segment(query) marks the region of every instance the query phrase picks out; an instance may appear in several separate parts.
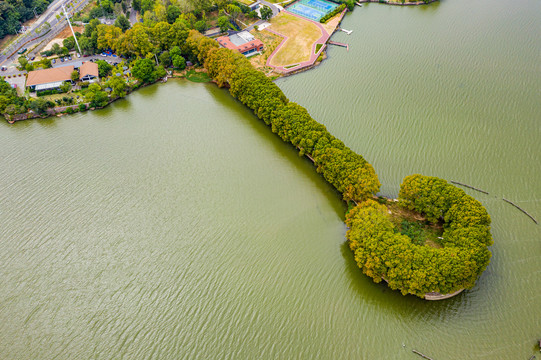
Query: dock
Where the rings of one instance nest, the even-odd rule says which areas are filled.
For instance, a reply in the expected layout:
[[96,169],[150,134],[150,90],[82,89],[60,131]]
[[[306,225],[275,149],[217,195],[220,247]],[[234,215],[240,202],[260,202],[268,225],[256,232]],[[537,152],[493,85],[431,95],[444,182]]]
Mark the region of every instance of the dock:
[[347,30],[339,27],[338,30],[345,32],[348,36],[349,35],[351,34],[353,30]]
[[344,47],[349,51],[349,45],[347,44],[333,41],[329,41],[328,44],[333,45]]

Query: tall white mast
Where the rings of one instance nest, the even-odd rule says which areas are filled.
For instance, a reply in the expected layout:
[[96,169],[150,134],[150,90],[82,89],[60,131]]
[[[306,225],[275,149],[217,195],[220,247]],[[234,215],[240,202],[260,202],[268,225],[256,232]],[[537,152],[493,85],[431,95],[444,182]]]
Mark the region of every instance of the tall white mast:
[[78,50],[79,50],[79,54],[82,54],[80,47],[78,43],[78,41],[75,34],[70,21],[68,15],[67,11],[65,9],[64,4],[62,4],[62,8],[65,15],[68,23],[71,30],[77,46]]

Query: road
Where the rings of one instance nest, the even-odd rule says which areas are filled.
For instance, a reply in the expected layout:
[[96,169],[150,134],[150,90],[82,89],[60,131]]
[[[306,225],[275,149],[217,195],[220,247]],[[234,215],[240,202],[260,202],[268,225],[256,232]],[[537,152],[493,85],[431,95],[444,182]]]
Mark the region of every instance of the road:
[[[6,49],[2,49],[0,56],[0,65],[9,66],[13,61],[17,60],[19,56],[16,52],[24,43],[26,48],[30,48],[45,40],[49,40],[65,27],[67,23],[64,15],[57,19],[57,15],[61,15],[62,9],[62,5],[66,6],[66,9],[70,15],[77,11],[81,10],[90,0],[56,0],[50,4],[45,12],[39,16],[39,17],[25,33],[18,36],[18,38],[9,45]],[[28,41],[46,32],[46,22],[50,25],[50,30],[46,35],[25,44]],[[26,54],[29,56],[35,56],[36,51]],[[36,33],[36,30],[41,28],[40,34]],[[68,7],[71,2],[72,6]],[[11,55],[14,51],[15,53]]]
[[[259,0],[260,3],[267,6],[272,9],[272,14],[271,18],[274,17],[279,14],[280,10],[281,11],[279,7],[278,7],[274,4],[263,0]],[[258,20],[258,21],[245,29],[242,31],[249,31],[253,30],[255,26],[259,26],[264,23],[268,21],[269,20]]]
[[[60,67],[72,64],[77,62],[84,61],[82,62],[93,60],[105,60],[111,63],[120,63],[123,59],[116,57],[108,56],[104,57],[100,55],[84,56],[86,57],[77,58],[72,55],[72,60],[64,61],[66,62],[61,62],[57,60],[56,64],[53,65],[53,68]],[[7,71],[0,72],[0,76],[17,76],[21,74],[23,75],[27,74],[27,71],[20,71],[14,67],[10,67]]]

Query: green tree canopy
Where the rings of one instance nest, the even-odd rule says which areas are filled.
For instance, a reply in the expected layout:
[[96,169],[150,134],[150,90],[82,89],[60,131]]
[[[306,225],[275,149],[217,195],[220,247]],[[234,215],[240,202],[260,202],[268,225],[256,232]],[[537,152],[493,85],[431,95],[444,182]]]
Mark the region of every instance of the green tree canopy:
[[130,29],[131,25],[129,20],[122,14],[120,15],[119,15],[115,21],[114,26],[118,27],[119,28],[124,32],[129,29]]
[[158,78],[154,61],[147,59],[137,59],[135,63],[132,68],[132,75],[137,79],[143,82],[154,82]]
[[265,5],[263,5],[260,9],[261,19],[266,20],[270,19],[272,16],[272,9],[269,7]]
[[225,16],[220,16],[217,20],[217,24],[219,27],[221,32],[224,32],[228,30],[230,26],[229,18],[228,17],[224,15]]
[[97,60],[97,62],[96,62],[98,66],[99,76],[103,78],[104,77],[106,77],[110,75],[113,68],[114,67],[107,62],[103,60]]

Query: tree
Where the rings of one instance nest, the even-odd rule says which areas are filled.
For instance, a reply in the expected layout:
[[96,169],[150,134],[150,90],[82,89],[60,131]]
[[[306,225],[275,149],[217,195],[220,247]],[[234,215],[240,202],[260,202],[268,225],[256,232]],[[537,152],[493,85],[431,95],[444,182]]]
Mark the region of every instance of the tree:
[[101,0],[100,3],[101,7],[103,8],[105,12],[110,13],[114,12],[113,11],[113,4],[111,0]]
[[82,51],[90,54],[95,52],[95,48],[92,42],[88,37],[82,36],[79,40],[79,44],[80,46]]
[[90,107],[102,107],[106,105],[108,101],[108,96],[106,92],[101,90],[101,88],[98,84],[94,83],[93,83],[88,87],[88,91],[85,95],[85,99],[90,102]]
[[103,60],[98,60],[97,62],[99,75],[101,78],[106,77],[110,74],[113,67],[113,66]]
[[118,97],[124,97],[126,94],[125,89],[126,91],[127,86],[125,81],[122,77],[118,76],[113,76],[108,80],[107,85],[108,86],[112,88],[112,95]]
[[265,5],[263,5],[260,9],[261,19],[265,20],[269,20],[272,16],[272,9],[269,7]]
[[72,86],[70,82],[64,82],[64,83],[60,85],[60,90],[63,92],[69,92],[71,90]]
[[150,41],[150,33],[151,29],[146,28],[143,24],[137,23],[130,29],[125,32],[124,36],[120,37],[116,43],[115,47],[118,52],[125,55],[130,54],[134,54],[141,57],[146,56],[146,54],[155,52],[155,47]]
[[95,32],[93,34],[97,33],[97,40],[96,38],[97,46],[97,50],[103,50],[112,49],[116,47],[116,43],[118,39],[122,34],[122,29],[115,26],[99,24],[96,28]]
[[170,49],[169,53],[172,59],[175,56],[181,56],[182,53],[179,47],[177,46],[175,46]]
[[85,26],[84,35],[85,36],[89,38],[91,37],[93,32],[96,30],[97,26],[101,24],[99,20],[95,19],[93,19]]
[[130,21],[122,14],[120,15],[119,15],[115,21],[114,26],[120,28],[124,32],[129,29],[130,29],[131,25]]
[[31,63],[27,63],[25,67],[25,69],[28,73],[29,72],[34,70],[34,65]]
[[217,20],[217,24],[219,27],[221,32],[224,32],[228,30],[230,26],[229,18],[228,17],[224,15],[225,16],[220,16]]
[[208,27],[206,21],[202,20],[198,21],[194,24],[194,27],[197,31],[202,32],[206,31]]
[[76,70],[74,70],[71,74],[71,80],[75,82],[79,80],[79,72]]
[[61,47],[58,43],[54,43],[52,46],[51,51],[55,54],[57,55],[61,53]]
[[154,62],[149,59],[137,59],[132,69],[132,74],[134,77],[142,82],[152,82],[156,81],[157,77],[155,66]]
[[152,43],[155,47],[161,50],[165,50],[170,48],[172,44],[173,38],[173,33],[171,30],[172,25],[167,22],[163,21],[158,23],[149,31],[149,35]]
[[20,68],[23,69],[25,68],[28,63],[28,61],[25,56],[20,56],[18,59],[19,65],[20,63]]
[[121,15],[125,10],[123,8],[122,4],[118,2],[119,3],[115,3],[113,7],[113,12],[117,17]]
[[177,6],[173,5],[169,5],[167,9],[166,16],[168,23],[173,24],[176,20],[182,13],[180,9]]
[[28,103],[28,107],[33,111],[38,114],[43,115],[45,114],[49,104],[46,100],[39,98],[32,100]]
[[184,57],[183,57],[179,55],[175,55],[172,59],[173,59],[173,66],[178,69],[182,70],[185,69],[186,65],[186,61],[185,61]]
[[159,60],[160,64],[161,64],[165,67],[167,67],[171,65],[171,60],[170,55],[168,51],[164,51],[161,55],[160,53]]
[[240,8],[237,6],[233,4],[229,4],[227,7],[227,11],[233,21],[237,21],[236,20],[241,13],[242,12]]
[[76,44],[73,36],[71,36],[63,40],[63,46],[69,49],[70,50],[75,48]]

